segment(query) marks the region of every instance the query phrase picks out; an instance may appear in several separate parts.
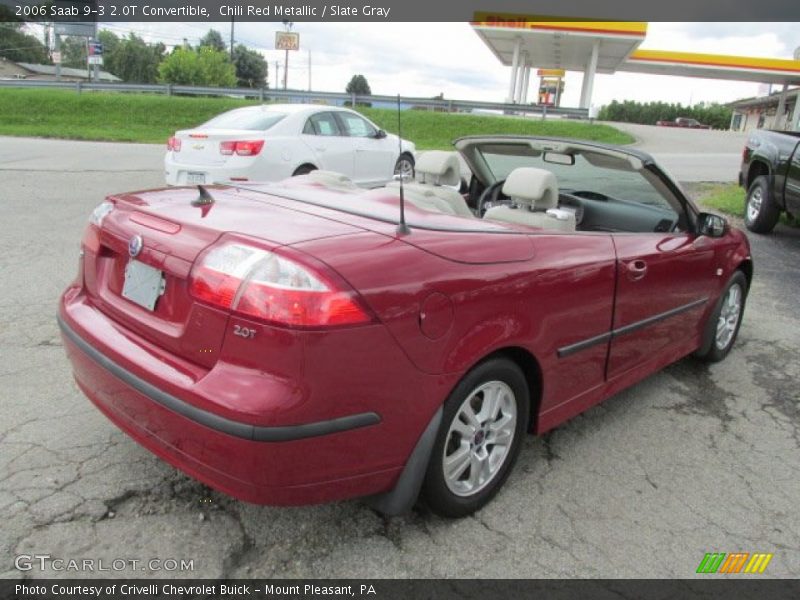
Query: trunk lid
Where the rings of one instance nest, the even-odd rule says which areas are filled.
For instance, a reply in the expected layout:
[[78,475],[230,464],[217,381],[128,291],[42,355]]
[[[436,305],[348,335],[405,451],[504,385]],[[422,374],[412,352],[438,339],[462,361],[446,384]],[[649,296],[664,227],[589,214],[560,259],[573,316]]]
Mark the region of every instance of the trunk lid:
[[[111,197],[116,207],[104,219],[99,234],[99,251],[85,253],[84,277],[87,293],[97,308],[134,334],[162,349],[171,354],[200,365],[211,367],[217,361],[227,326],[229,312],[197,302],[189,293],[190,273],[196,257],[225,233],[232,232],[256,237],[270,247],[364,231],[348,224],[266,203],[235,191],[210,188],[209,193],[217,199],[213,205],[193,206],[190,202],[199,195],[195,188],[174,188],[166,190],[133,193]],[[158,296],[152,311],[125,297],[126,269],[133,260],[163,272],[163,292]],[[141,236],[141,249],[134,259],[129,255],[129,244],[134,236]]]

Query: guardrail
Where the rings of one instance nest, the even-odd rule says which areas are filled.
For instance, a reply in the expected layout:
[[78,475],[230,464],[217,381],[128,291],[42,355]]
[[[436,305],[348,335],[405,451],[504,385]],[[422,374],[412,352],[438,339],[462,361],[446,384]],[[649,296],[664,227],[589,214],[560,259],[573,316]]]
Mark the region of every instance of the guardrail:
[[[105,91],[175,95],[195,95],[252,98],[264,101],[282,100],[290,102],[331,102],[342,104],[348,102],[352,105],[363,103],[378,104],[395,104],[397,100],[396,96],[374,95],[359,95],[343,93],[293,90],[277,90],[265,88],[230,88],[187,86],[167,84],[141,84],[90,82],[77,81],[73,82],[17,79],[0,80],[0,88],[37,88],[74,90],[78,93],[85,91]],[[588,117],[588,109],[543,106],[530,104],[515,104],[431,98],[401,97],[400,102],[404,108],[416,107],[447,112],[460,112],[478,110],[498,111],[505,114],[527,114],[540,115],[544,118],[549,115],[583,119]]]

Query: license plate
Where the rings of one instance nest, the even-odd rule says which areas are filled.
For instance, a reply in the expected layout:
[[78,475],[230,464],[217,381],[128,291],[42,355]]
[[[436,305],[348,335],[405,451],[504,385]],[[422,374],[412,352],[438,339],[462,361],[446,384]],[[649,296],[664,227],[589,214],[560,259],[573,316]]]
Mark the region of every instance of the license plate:
[[204,184],[206,181],[206,174],[202,172],[187,172],[187,184]]
[[130,260],[125,269],[125,279],[122,292],[123,297],[151,311],[153,310],[158,299],[163,293],[165,288],[164,276],[162,271],[136,260]]

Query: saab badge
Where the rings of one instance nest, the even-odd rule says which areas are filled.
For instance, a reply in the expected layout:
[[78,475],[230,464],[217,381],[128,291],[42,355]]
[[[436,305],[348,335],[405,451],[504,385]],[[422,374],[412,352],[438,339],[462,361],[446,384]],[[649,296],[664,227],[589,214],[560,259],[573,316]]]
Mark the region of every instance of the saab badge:
[[143,240],[141,236],[137,234],[131,237],[128,244],[128,252],[130,257],[134,258],[139,255],[142,249],[143,245]]

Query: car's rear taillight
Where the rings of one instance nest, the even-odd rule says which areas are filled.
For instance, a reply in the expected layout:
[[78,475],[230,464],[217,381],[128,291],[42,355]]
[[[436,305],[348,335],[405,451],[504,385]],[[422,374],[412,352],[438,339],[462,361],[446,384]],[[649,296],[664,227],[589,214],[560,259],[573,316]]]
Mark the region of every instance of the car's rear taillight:
[[100,229],[106,216],[113,211],[115,207],[113,203],[105,201],[96,206],[89,218],[89,223],[84,233],[82,241],[82,245],[89,250],[96,253],[100,248]]
[[181,148],[181,140],[174,136],[173,136],[168,139],[167,144],[167,151],[180,152]]
[[321,264],[317,265],[311,258],[283,249],[270,251],[240,242],[226,242],[211,249],[201,256],[193,268],[190,278],[190,292],[197,299],[223,309],[271,323],[293,327],[319,327],[367,323],[373,320],[356,295],[343,280]]
[[264,146],[264,140],[248,140],[244,141],[224,141],[220,143],[220,153],[224,155],[231,155],[236,154],[240,156],[251,156],[258,155]]

